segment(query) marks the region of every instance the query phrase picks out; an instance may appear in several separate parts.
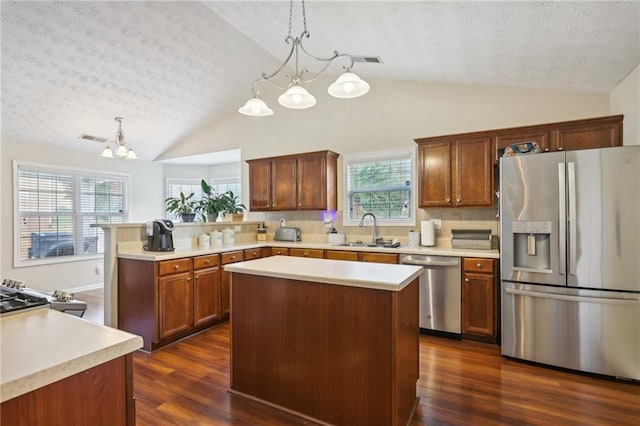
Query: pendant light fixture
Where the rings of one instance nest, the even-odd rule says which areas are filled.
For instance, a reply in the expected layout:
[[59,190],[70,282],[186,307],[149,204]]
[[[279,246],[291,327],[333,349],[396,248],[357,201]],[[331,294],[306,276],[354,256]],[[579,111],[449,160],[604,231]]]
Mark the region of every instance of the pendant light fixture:
[[[361,79],[351,71],[355,61],[379,63],[382,61],[377,57],[356,57],[352,55],[335,51],[331,57],[322,58],[311,55],[302,44],[304,38],[309,38],[310,34],[307,29],[305,4],[304,0],[301,1],[302,7],[303,30],[299,37],[292,37],[293,0],[290,0],[288,34],[284,41],[291,46],[288,56],[280,67],[271,74],[263,73],[261,77],[254,81],[252,87],[253,97],[246,102],[244,106],[239,109],[240,113],[251,116],[268,116],[274,113],[259,96],[257,85],[265,81],[286,92],[278,97],[279,104],[285,107],[293,109],[305,109],[316,105],[316,98],[301,85],[313,82],[324,72],[333,61],[339,58],[346,58],[349,62],[349,66],[343,67],[346,71],[327,89],[330,95],[337,98],[354,98],[366,94],[369,90],[369,84]],[[300,67],[299,60],[300,52],[317,61],[325,63],[316,74],[309,77],[304,77],[308,70]],[[276,84],[272,79],[278,76],[293,58],[295,62],[295,74],[286,74],[289,79],[287,84],[283,86]]]
[[125,142],[124,134],[121,127],[123,118],[117,116],[114,120],[118,122],[118,129],[116,133],[115,141],[108,141],[101,155],[102,157],[109,158],[133,160],[138,159],[135,153],[128,143]]

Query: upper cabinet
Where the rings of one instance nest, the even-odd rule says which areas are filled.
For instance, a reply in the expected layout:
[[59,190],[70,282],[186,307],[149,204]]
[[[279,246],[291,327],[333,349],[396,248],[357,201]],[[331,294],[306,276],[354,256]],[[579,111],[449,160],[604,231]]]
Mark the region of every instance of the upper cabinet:
[[331,151],[321,151],[308,153],[251,160],[246,161],[249,165],[250,211],[316,210],[337,210],[337,154]]
[[415,140],[418,144],[419,204],[419,208],[436,207],[491,206],[493,201],[492,194],[492,172],[491,141],[490,137],[451,138],[447,137],[440,138],[428,138]]
[[534,141],[539,145],[541,150],[545,152],[553,151],[574,150],[609,147],[622,145],[622,129],[623,115],[615,115],[606,117],[569,121],[514,128],[494,130],[480,133],[491,135],[495,142],[495,161],[498,161],[501,150],[512,144]]

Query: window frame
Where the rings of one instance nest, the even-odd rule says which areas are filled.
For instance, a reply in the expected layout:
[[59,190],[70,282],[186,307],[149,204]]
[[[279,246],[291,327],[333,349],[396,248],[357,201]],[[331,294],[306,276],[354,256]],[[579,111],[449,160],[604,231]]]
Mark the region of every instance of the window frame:
[[409,217],[404,219],[393,219],[377,218],[377,226],[415,226],[417,213],[417,191],[418,193],[416,162],[416,146],[384,150],[363,152],[347,154],[343,154],[343,195],[342,199],[343,207],[343,226],[358,226],[361,218],[353,219],[348,218],[349,200],[348,180],[349,172],[349,165],[356,162],[379,161],[384,161],[402,158],[410,157],[411,169],[411,190],[409,212]]
[[[76,180],[84,177],[91,178],[122,179],[125,193],[123,200],[124,205],[122,216],[122,223],[127,223],[131,201],[131,179],[130,174],[126,173],[111,172],[77,168],[56,166],[48,164],[13,160],[13,242],[13,267],[18,268],[66,263],[71,262],[93,260],[104,258],[104,252],[92,254],[79,254],[33,259],[21,259],[20,255],[21,249],[21,228],[20,223],[21,213],[19,209],[19,173],[21,167],[28,170],[46,173],[72,175]],[[74,185],[73,204],[73,210],[70,215],[73,219],[74,227],[73,231],[76,238],[81,225],[77,218],[87,214],[81,212],[81,185]]]

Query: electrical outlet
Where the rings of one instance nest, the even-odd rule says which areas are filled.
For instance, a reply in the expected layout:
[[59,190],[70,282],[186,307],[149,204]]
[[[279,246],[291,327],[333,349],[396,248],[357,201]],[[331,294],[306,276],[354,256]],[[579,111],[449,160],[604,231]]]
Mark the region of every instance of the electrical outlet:
[[95,270],[95,274],[97,275],[101,275],[102,273],[102,265],[100,264],[96,264]]
[[441,219],[432,219],[432,220],[434,224],[434,228],[437,229],[441,229]]

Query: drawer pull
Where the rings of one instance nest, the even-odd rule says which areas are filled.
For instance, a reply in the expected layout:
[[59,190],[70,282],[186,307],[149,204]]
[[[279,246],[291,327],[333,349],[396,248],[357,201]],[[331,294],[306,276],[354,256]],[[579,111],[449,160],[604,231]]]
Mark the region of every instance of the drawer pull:
[[197,275],[195,277],[196,281],[197,280],[201,277]]
[[208,260],[207,258],[205,261],[206,264],[209,264],[210,262],[209,258]]
[[481,263],[477,263],[476,266],[476,267],[481,268],[482,266],[482,264]]
[[179,269],[179,265],[174,265],[174,269],[177,270]]
[[461,202],[461,199],[459,198],[458,197],[456,201],[458,202]]
[[464,279],[465,282],[469,282],[470,280],[467,278]]

